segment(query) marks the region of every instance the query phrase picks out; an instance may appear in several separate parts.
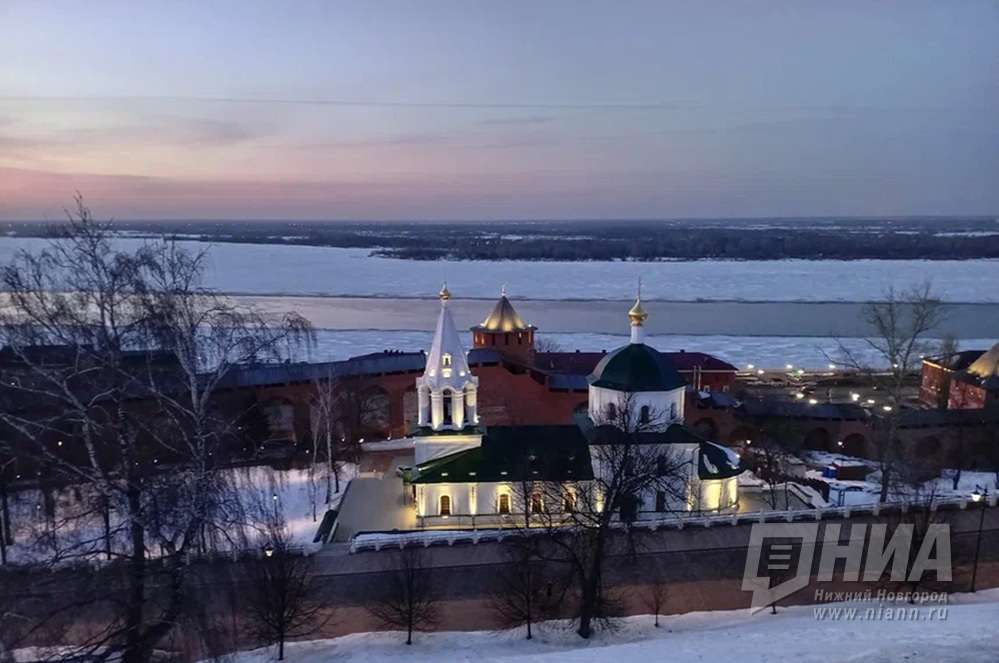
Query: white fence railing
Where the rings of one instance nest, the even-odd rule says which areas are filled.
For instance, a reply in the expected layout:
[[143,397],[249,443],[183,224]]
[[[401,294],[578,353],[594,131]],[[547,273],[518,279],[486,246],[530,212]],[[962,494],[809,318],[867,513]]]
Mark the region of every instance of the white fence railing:
[[[980,506],[963,497],[934,499],[928,502],[892,502],[804,509],[703,515],[675,515],[663,518],[637,521],[629,524],[615,522],[614,527],[627,527],[650,530],[667,529],[680,530],[693,527],[708,528],[723,525],[739,525],[770,522],[788,522],[817,521],[830,518],[846,519],[855,516],[877,516],[883,513],[906,512],[911,509],[927,508],[931,509],[963,510],[972,505],[976,508]],[[508,537],[530,534],[532,530],[512,529],[430,529],[394,532],[358,532],[350,542],[350,553],[417,546],[472,544],[501,541]],[[997,495],[989,495],[986,505],[990,507],[997,506]],[[539,527],[537,533],[545,531]]]

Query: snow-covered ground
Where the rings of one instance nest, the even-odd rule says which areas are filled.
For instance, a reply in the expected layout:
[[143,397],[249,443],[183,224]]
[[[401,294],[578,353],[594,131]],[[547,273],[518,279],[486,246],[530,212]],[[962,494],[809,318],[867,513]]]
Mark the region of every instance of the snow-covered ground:
[[[321,471],[310,472],[306,469],[278,470],[265,466],[230,468],[223,472],[245,512],[243,519],[230,524],[245,537],[246,547],[257,548],[267,541],[263,521],[270,520],[283,523],[290,543],[297,546],[311,546],[326,509],[337,508],[350,480],[357,475],[357,466],[348,462],[340,465],[340,492],[332,492],[327,504],[326,477]],[[11,561],[18,563],[42,560],[90,558],[99,560],[104,546],[102,516],[95,512],[82,517],[75,515],[89,503],[85,499],[81,504],[76,489],[61,490],[55,495],[56,519],[46,518],[42,493],[34,489],[11,493],[10,506],[15,543],[8,551]],[[111,531],[120,531],[122,510],[113,510]],[[125,532],[121,530],[112,543],[116,550],[123,548],[126,541]],[[219,541],[218,548],[225,549],[228,543]]]
[[[208,286],[230,293],[434,297],[443,280],[459,285],[462,297],[494,297],[501,283],[506,285],[512,296],[520,298],[553,299],[581,298],[622,300],[632,296],[638,277],[643,276],[643,292],[648,299],[691,300],[795,301],[865,301],[880,297],[888,286],[906,288],[931,280],[936,294],[948,302],[999,302],[999,290],[986,284],[999,282],[999,260],[937,261],[909,260],[808,261],[804,260],[768,261],[624,262],[418,261],[371,257],[368,249],[220,243],[211,245]],[[0,264],[6,264],[18,249],[36,250],[44,246],[44,239],[5,237],[0,238]],[[125,247],[137,247],[143,240],[128,238],[117,240]],[[194,252],[210,246],[202,242],[184,241]]]
[[[259,500],[262,496],[264,504],[273,504],[280,514],[290,541],[295,545],[308,545],[312,543],[326,509],[337,509],[350,480],[357,475],[357,465],[350,463],[340,464],[339,492],[332,492],[329,503],[326,502],[326,473],[311,472],[307,469],[277,470],[264,466],[231,469],[226,471],[230,482],[237,490],[244,501]],[[335,491],[335,484],[330,477],[331,488]]]
[[[827,337],[798,337],[701,335],[648,335],[645,342],[663,351],[695,351],[709,353],[725,360],[740,368],[750,364],[760,367],[777,368],[790,363],[797,367],[824,368],[828,363],[825,353],[836,354],[838,340]],[[387,350],[419,351],[429,347],[432,337],[432,331],[318,330],[316,347],[300,358],[312,361],[340,360],[352,356]],[[565,351],[608,351],[627,343],[628,337],[624,335],[586,333],[541,333],[538,337],[554,341]],[[876,365],[877,359],[866,345],[863,339],[843,339],[844,343],[854,352]],[[961,349],[987,349],[995,343],[996,339],[961,339]],[[467,348],[471,346],[471,335],[467,332],[462,336]]]
[[[534,640],[526,641],[522,630],[430,633],[416,635],[414,646],[406,646],[401,633],[366,633],[325,640],[289,644],[285,658],[292,663],[356,662],[394,660],[419,662],[524,660],[529,661],[681,663],[731,661],[742,663],[775,663],[785,661],[827,663],[854,661],[877,663],[904,661],[911,663],[993,663],[999,658],[999,590],[986,590],[973,595],[951,595],[948,605],[923,605],[916,620],[862,619],[871,603],[841,603],[781,608],[776,616],[764,611],[755,615],[746,610],[698,612],[661,618],[661,628],[655,628],[650,615],[622,619],[616,632],[602,633],[584,642],[564,624],[549,624],[537,630]],[[272,647],[233,655],[233,663],[263,663],[273,660],[274,651]],[[847,618],[849,608],[857,608],[854,619]],[[909,608],[908,604],[889,604],[893,607]]]
[[[865,480],[844,480],[823,478],[821,470],[813,469],[806,471],[806,476],[827,482],[831,487],[830,500],[831,506],[854,506],[874,504],[880,501],[880,472],[875,461],[840,454],[817,451],[807,451],[802,454],[804,460],[812,467],[824,467],[837,463],[843,465],[866,465],[871,471]],[[901,487],[893,488],[897,494],[891,498],[900,500],[918,498],[946,499],[957,498],[968,499],[976,489],[980,491],[987,489],[992,496],[999,490],[999,474],[994,472],[958,471],[954,469],[943,469],[940,477],[923,483],[919,488],[918,495],[913,487],[906,487],[903,493]]]

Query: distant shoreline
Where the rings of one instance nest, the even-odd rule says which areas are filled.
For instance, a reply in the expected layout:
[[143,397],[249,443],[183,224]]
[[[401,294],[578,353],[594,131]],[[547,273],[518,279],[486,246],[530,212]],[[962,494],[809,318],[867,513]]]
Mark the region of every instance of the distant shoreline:
[[[952,217],[765,219],[706,219],[702,220],[537,222],[458,223],[246,222],[184,221],[115,222],[115,228],[121,238],[152,239],[162,237],[213,244],[236,244],[363,249],[375,257],[430,262],[505,261],[548,262],[630,262],[643,263],[717,261],[766,261],[799,260],[850,262],[860,260],[966,260],[999,259],[999,219],[987,216]],[[53,237],[60,223],[0,222],[0,231],[10,238]]]

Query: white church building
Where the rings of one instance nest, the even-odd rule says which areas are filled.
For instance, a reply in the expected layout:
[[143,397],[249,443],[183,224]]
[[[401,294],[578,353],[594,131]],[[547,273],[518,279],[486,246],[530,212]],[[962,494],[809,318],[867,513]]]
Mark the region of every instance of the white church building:
[[[628,314],[631,326],[630,342],[603,357],[589,377],[589,410],[567,425],[482,426],[477,412],[478,378],[471,373],[461,339],[449,309],[450,294],[445,285],[440,294],[440,312],[423,374],[417,380],[418,424],[414,434],[414,465],[400,469],[419,528],[495,527],[513,523],[517,515],[573,509],[573,490],[600,485],[602,446],[619,442],[626,433],[631,443],[670,458],[684,484],[682,490],[636,496],[627,518],[643,520],[660,519],[684,513],[722,512],[738,508],[738,475],[744,470],[736,453],[701,437],[683,425],[684,400],[687,385],[666,357],[644,342],[644,323],[648,317],[639,298]],[[532,493],[529,485],[564,485],[564,504],[543,504],[542,492]]]

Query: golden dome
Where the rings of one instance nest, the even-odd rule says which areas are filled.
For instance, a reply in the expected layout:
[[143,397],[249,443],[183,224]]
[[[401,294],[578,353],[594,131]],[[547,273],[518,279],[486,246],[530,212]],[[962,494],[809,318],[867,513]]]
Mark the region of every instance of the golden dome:
[[446,282],[442,284],[442,288],[439,293],[439,297],[442,301],[446,301],[451,298],[451,294],[447,287]]
[[479,325],[475,329],[483,331],[501,331],[505,332],[516,331],[525,331],[534,328],[525,322],[517,313],[504,292],[499,299],[490,315]]
[[628,316],[632,326],[641,326],[648,317],[648,314],[643,307],[639,296],[633,306],[628,312]]

